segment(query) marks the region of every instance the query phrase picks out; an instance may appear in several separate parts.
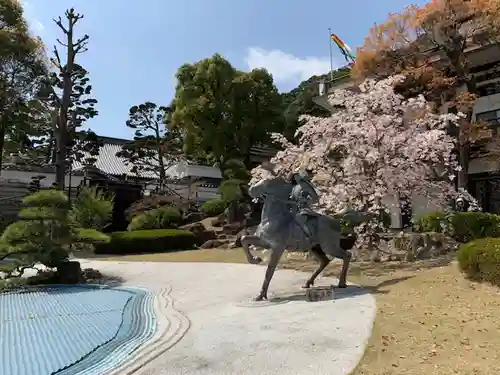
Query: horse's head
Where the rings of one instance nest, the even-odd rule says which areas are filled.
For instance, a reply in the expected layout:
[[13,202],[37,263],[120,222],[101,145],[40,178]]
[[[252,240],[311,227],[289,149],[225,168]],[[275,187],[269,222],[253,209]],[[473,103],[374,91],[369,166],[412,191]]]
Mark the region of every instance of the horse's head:
[[288,199],[292,189],[292,185],[286,181],[282,178],[277,176],[270,176],[262,179],[258,182],[249,188],[249,195],[254,198],[269,196],[275,197],[284,200]]

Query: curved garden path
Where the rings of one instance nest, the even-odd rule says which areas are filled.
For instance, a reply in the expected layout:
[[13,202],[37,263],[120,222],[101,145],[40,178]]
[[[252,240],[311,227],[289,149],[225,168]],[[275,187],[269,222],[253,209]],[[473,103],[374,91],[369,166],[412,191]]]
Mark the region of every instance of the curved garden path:
[[[311,303],[304,300],[300,286],[308,275],[297,271],[289,270],[277,270],[269,291],[272,302],[255,303],[249,301],[258,291],[265,271],[263,267],[239,264],[201,263],[151,263],[81,260],[83,268],[95,268],[109,275],[116,275],[123,279],[125,285],[144,287],[154,292],[157,298],[158,331],[153,339],[132,355],[127,363],[115,370],[113,374],[165,375],[186,374],[285,374],[290,375],[325,374],[334,375],[347,374],[354,368],[361,357],[371,332],[376,310],[375,298],[362,289],[354,286],[338,292],[335,300]],[[324,278],[318,281],[322,286],[337,283],[334,279]]]

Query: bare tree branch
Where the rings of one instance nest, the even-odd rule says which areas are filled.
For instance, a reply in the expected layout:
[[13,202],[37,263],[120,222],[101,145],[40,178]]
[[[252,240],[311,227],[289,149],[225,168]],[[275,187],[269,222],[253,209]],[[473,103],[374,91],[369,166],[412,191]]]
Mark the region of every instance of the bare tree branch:
[[60,17],[57,18],[59,19],[53,19],[56,24],[64,33],[64,34],[68,34],[68,30],[63,26],[62,22],[62,18]]

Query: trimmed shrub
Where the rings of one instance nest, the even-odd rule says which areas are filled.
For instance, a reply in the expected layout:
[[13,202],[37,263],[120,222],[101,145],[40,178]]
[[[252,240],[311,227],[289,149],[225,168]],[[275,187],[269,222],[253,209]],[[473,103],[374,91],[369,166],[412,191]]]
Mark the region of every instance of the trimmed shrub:
[[165,252],[192,249],[195,247],[196,237],[194,234],[188,231],[172,229],[155,229],[151,230],[141,230],[126,232],[115,232],[110,234],[110,241],[106,243],[95,244],[95,252],[99,254],[123,254],[144,253]]
[[72,204],[71,209],[68,215],[69,222],[72,227],[79,228],[90,228],[98,230],[103,230],[112,220],[114,201],[114,194],[105,192],[104,190],[96,187],[85,187],[80,190],[76,199]]
[[[38,262],[49,267],[57,267],[60,277],[72,277],[64,273],[61,269],[68,269],[68,251],[69,245],[79,246],[83,243],[91,244],[95,242],[107,242],[107,236],[92,228],[75,228],[70,224],[68,209],[68,198],[64,192],[52,189],[37,192],[26,196],[23,201],[26,207],[22,208],[19,214],[21,220],[13,223],[6,228],[0,239],[0,260],[5,258],[13,260],[8,270],[4,270],[10,278],[20,268],[28,267]],[[78,275],[73,275],[72,279],[78,279]]]
[[458,242],[466,242],[477,239],[489,237],[500,237],[500,216],[488,213],[480,212],[458,212],[460,213],[455,213],[451,219],[452,228],[453,232],[452,235]]
[[489,282],[500,287],[500,238],[483,238],[461,245],[458,254],[458,261],[460,269],[467,277],[473,280]]
[[175,207],[185,214],[192,212],[197,212],[199,208],[199,201],[186,199],[176,195],[155,195],[145,197],[133,203],[125,212],[125,216],[128,221],[132,221],[132,218],[151,210],[166,207]]
[[421,217],[415,225],[414,229],[419,232],[443,232],[449,235],[459,242],[464,243],[476,239],[488,237],[500,237],[500,215],[496,215],[482,212],[458,212],[452,213],[436,212],[432,212]]
[[207,201],[201,206],[200,210],[205,216],[210,217],[217,216],[223,213],[227,207],[227,202],[221,199],[216,198]]
[[164,207],[158,210],[161,210],[160,217],[160,221],[161,229],[170,229],[168,228],[174,229],[181,225],[183,220],[182,214],[177,208],[173,207]]
[[443,232],[444,226],[446,222],[446,213],[437,211],[435,212],[431,212],[424,215],[420,218],[417,221],[414,225],[414,230],[421,233],[426,232]]
[[106,243],[110,241],[109,236],[103,233],[91,228],[83,229],[85,228],[76,228],[75,231],[75,239],[78,243],[87,244]]
[[153,229],[173,229],[178,227],[182,222],[182,215],[179,210],[173,207],[163,207],[155,209],[140,214],[133,218],[127,229],[129,231]]
[[145,212],[134,217],[131,221],[127,228],[128,231],[144,230],[151,229],[159,229],[159,218],[158,211],[154,210],[149,211]]

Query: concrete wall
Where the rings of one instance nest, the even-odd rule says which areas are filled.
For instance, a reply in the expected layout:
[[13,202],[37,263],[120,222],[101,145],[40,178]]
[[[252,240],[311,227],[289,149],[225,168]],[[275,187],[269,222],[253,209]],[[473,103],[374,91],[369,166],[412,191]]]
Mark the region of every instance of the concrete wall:
[[[193,199],[197,199],[203,202],[207,200],[220,197],[217,188],[199,186],[196,184],[186,185],[188,184],[171,184],[167,186],[185,198]],[[10,170],[1,170],[0,181],[5,182],[11,182],[28,183],[32,181],[32,177],[42,175],[47,177],[40,182],[43,187],[50,187],[55,181],[55,173],[39,173]],[[76,187],[83,181],[83,176],[71,176],[71,186]],[[147,187],[147,189],[153,190],[157,187],[152,185]],[[66,178],[66,186],[69,186],[69,175]]]
[[[189,199],[197,200],[201,202],[220,197],[220,195],[218,192],[218,188],[199,186],[195,183],[190,185],[184,184],[167,184],[167,187],[184,198]],[[146,190],[152,191],[157,187],[154,185],[146,186]]]
[[[0,176],[1,180],[10,180],[20,182],[28,182],[28,183],[32,181],[32,177],[42,175],[46,177],[41,181],[41,185],[45,187],[50,187],[55,181],[55,173],[40,173],[20,171],[10,170],[2,170]],[[78,186],[83,179],[83,176],[71,176],[71,186]],[[69,186],[70,179],[67,175],[65,185]]]
[[495,110],[500,110],[500,94],[493,94],[495,95],[491,95],[478,98],[475,104],[473,111],[473,119],[475,119],[475,117],[476,113],[480,113]]

